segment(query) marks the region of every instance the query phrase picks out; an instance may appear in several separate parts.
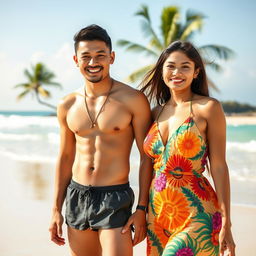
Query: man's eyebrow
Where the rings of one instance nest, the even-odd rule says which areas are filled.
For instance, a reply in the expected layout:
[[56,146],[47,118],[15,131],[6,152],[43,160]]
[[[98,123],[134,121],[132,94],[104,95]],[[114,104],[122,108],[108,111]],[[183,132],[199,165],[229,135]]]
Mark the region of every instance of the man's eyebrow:
[[[96,51],[96,53],[106,53],[106,51],[104,50],[100,50]],[[86,55],[91,53],[86,51],[84,52],[82,52],[81,55]]]

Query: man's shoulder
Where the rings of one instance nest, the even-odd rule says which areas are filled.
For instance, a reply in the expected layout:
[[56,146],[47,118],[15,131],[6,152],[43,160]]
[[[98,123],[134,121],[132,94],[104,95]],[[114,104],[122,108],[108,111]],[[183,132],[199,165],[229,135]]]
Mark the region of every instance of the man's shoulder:
[[145,96],[142,92],[135,88],[127,84],[123,83],[119,81],[117,81],[117,87],[116,85],[118,95],[121,97],[119,98],[124,100],[124,101],[128,100],[129,102],[132,101],[136,101],[142,99],[140,98],[145,98]]
[[62,98],[60,100],[58,104],[58,110],[67,110],[71,108],[73,106],[77,99],[77,97],[79,97],[83,96],[81,92],[81,89],[80,88],[75,91],[68,94]]

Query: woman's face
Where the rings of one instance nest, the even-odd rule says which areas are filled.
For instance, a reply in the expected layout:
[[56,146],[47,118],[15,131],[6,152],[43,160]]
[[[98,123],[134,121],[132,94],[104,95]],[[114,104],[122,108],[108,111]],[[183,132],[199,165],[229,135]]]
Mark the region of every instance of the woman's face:
[[183,52],[179,51],[174,51],[176,52],[172,52],[166,60],[163,65],[163,79],[165,83],[171,90],[176,91],[180,91],[188,89],[190,89],[190,86],[194,78],[196,78],[199,72],[199,68],[195,70],[195,65],[193,61],[186,56]]

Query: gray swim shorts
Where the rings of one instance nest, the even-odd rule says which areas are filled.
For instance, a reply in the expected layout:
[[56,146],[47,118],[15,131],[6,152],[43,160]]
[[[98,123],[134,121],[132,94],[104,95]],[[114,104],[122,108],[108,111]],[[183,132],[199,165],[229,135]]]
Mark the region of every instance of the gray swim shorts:
[[129,183],[119,185],[107,186],[84,186],[72,180],[67,189],[66,200],[66,224],[74,229],[84,230],[89,228],[93,230],[104,229],[109,229],[121,227],[125,225],[132,212],[132,206],[134,202],[134,193],[129,184]]

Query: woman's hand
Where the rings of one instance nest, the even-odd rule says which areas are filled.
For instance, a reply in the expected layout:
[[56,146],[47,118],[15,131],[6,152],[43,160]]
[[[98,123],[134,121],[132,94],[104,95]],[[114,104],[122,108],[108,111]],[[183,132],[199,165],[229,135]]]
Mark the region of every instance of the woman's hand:
[[219,235],[220,252],[220,256],[224,256],[224,252],[227,252],[226,256],[235,256],[235,246],[236,246],[234,242],[231,230],[231,228],[223,227],[222,228]]

